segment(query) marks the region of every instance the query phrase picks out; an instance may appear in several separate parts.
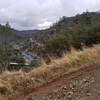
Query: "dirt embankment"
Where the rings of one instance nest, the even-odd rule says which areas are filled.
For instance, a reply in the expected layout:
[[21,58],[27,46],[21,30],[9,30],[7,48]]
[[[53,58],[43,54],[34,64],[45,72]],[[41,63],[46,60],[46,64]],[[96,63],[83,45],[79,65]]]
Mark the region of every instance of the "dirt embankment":
[[77,71],[78,72],[73,72],[66,75],[48,84],[36,89],[33,89],[30,93],[26,95],[21,97],[20,100],[100,100],[100,63],[98,62],[99,63],[95,63],[87,65],[83,68]]

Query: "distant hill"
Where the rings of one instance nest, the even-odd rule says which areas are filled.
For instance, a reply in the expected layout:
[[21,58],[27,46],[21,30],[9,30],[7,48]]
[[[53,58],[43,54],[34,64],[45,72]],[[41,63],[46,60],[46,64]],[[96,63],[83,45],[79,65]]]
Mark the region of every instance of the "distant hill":
[[90,27],[95,26],[99,24],[100,24],[100,13],[98,12],[86,12],[82,13],[82,14],[71,17],[65,17],[65,16],[60,19],[57,23],[53,23],[55,24],[49,28],[45,30],[38,31],[32,34],[32,36],[33,38],[38,40],[39,42],[40,40],[44,41],[57,36],[57,35],[61,35],[63,33],[71,31],[72,31],[76,30],[74,29],[78,27],[79,28],[86,27]]
[[71,47],[73,47],[77,49],[82,49],[83,46],[92,46],[94,44],[100,43],[100,12],[85,12],[83,13],[82,14],[71,17],[65,17],[65,16],[63,17],[56,23],[49,28],[45,30],[42,30],[38,32],[35,35],[35,37],[33,33],[33,39],[35,39],[41,43],[44,43],[45,44],[46,52],[52,54],[50,55],[54,55],[56,52],[56,55],[61,56],[63,52],[69,51]]
[[100,24],[100,12],[85,12],[81,14],[80,14],[70,17],[65,17],[65,16],[61,18],[60,19],[58,22],[53,24],[50,28],[43,30],[31,30],[21,31],[17,31],[17,35],[18,35],[24,38],[30,38],[30,37],[39,42],[43,42],[43,43],[49,40],[50,39],[51,39],[66,32],[73,31],[77,28],[88,27],[93,27]]
[[40,30],[24,30],[20,31],[16,30],[16,34],[21,37],[24,38],[31,38],[32,35],[39,31]]
[[[38,42],[43,43],[44,43],[49,40],[54,38],[65,33],[69,33],[68,32],[70,33],[70,31],[74,31],[79,28],[79,29],[89,27],[93,27],[100,24],[100,13],[98,12],[84,12],[84,13],[76,15],[77,16],[69,17],[65,17],[65,16],[61,18],[58,22],[53,24],[50,28],[43,30],[28,30],[20,31],[13,29],[9,29],[10,31],[9,35],[7,35],[8,40],[10,41],[17,42],[22,40],[22,41],[29,38],[34,38],[32,39]],[[5,26],[0,25],[0,39],[1,41],[4,37],[3,38],[2,28],[5,28]]]
[[5,41],[10,44],[12,44],[12,48],[13,46],[14,50],[17,49],[17,51],[23,52],[25,51],[34,52],[36,53],[45,60],[46,63],[50,63],[50,57],[60,57],[65,53],[71,50],[72,46],[73,47],[78,50],[82,50],[84,46],[85,47],[90,47],[94,45],[92,44],[96,44],[100,43],[100,12],[84,12],[84,13],[76,15],[76,16],[69,17],[65,17],[65,16],[61,18],[58,22],[53,24],[50,28],[42,30],[25,30],[21,31],[10,28],[9,25],[5,26],[0,25],[0,44],[2,47],[2,41],[6,51],[6,49],[8,49],[5,45]]
[[39,30],[25,30],[21,31],[10,28],[11,27],[7,28],[6,26],[2,25],[0,25],[0,43],[3,39],[4,42],[5,38],[8,42],[13,43],[11,42],[16,43],[16,42],[25,41],[23,40],[28,39],[32,37],[35,39],[34,36],[35,38],[35,33],[36,35],[38,31],[39,33]]
[[20,40],[21,39],[23,39],[21,37],[16,34],[16,30],[9,28],[8,28],[5,26],[0,25],[0,42],[2,42],[6,40],[7,42],[11,43],[12,42],[16,42]]

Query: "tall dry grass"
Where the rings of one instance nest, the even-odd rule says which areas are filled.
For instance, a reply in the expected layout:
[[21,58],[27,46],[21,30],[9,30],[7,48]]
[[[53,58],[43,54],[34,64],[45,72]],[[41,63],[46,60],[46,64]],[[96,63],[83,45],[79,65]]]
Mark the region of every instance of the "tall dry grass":
[[92,62],[98,61],[99,63],[100,59],[100,45],[95,45],[94,47],[90,48],[86,48],[82,51],[77,51],[73,49],[72,49],[70,53],[66,54],[64,57],[54,60],[51,61],[53,62],[49,65],[44,64],[41,66],[37,68],[32,70],[31,72],[27,73],[21,71],[17,72],[10,72],[6,71],[0,75],[0,92],[2,95],[0,96],[0,100],[1,100],[1,96],[3,98],[4,94],[6,96],[4,97],[9,96],[19,96],[30,91],[33,88],[35,88],[48,83],[49,82],[53,81],[53,80],[58,78],[64,75],[73,71],[79,70],[80,68],[85,67],[83,66]]

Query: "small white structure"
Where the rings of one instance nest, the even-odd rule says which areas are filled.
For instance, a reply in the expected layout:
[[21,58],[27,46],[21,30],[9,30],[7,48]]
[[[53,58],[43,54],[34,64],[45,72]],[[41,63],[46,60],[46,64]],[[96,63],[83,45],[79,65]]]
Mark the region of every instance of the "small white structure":
[[10,62],[10,65],[18,65],[18,63],[14,62]]

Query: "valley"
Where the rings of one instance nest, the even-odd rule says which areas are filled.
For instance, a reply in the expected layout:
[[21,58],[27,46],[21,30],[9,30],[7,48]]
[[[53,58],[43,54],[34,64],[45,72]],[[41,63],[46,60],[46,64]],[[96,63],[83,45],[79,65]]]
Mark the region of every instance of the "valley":
[[78,14],[74,16],[70,17],[62,16],[56,23],[52,24],[49,28],[40,30],[38,29],[28,30],[24,30],[20,31],[16,29],[13,29],[8,22],[4,25],[0,25],[0,100],[99,100],[100,98],[99,80],[100,68],[100,12],[90,12],[86,11],[81,14]]

